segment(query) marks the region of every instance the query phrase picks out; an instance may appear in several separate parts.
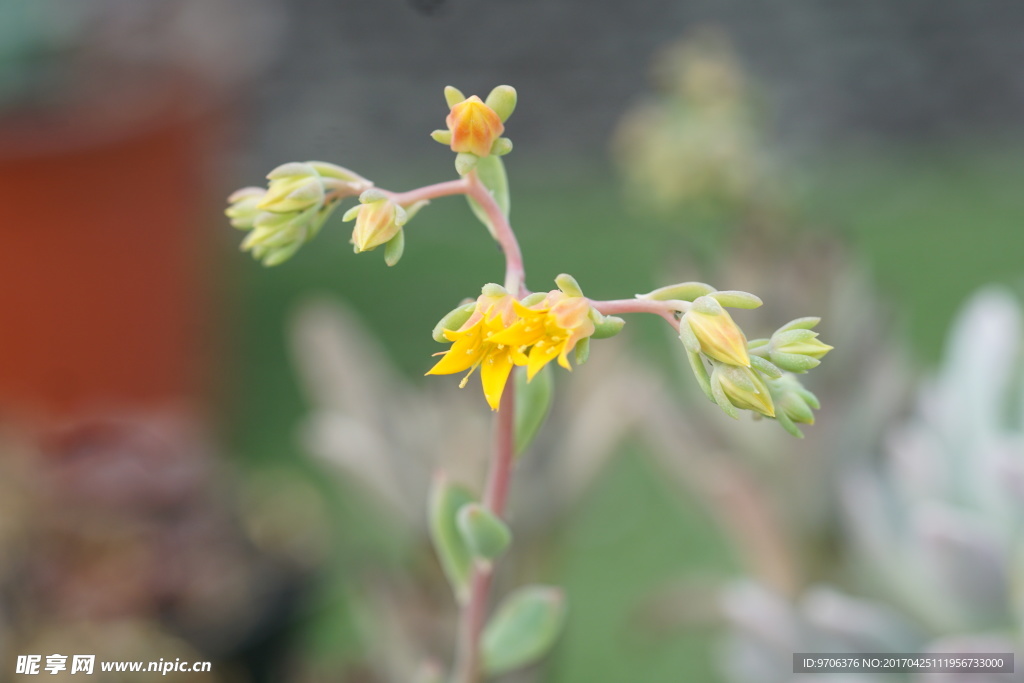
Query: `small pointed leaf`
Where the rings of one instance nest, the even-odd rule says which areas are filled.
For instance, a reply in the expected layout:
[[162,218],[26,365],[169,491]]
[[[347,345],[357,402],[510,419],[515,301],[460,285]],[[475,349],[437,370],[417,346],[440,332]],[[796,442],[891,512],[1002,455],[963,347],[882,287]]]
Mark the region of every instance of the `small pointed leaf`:
[[505,551],[511,541],[511,533],[506,523],[485,507],[477,503],[470,503],[462,507],[457,514],[457,524],[463,540],[474,556],[479,559],[487,561],[493,561],[499,558]]
[[533,377],[532,381],[527,381],[525,368],[516,368],[514,372],[515,390],[515,436],[516,454],[521,455],[530,445],[546,419],[551,407],[554,387],[552,372],[550,366],[545,366]]
[[430,534],[441,565],[460,604],[464,604],[469,594],[469,582],[472,565],[472,556],[457,527],[456,517],[459,510],[465,505],[474,501],[474,497],[468,490],[449,481],[443,474],[439,473],[434,479],[429,504],[429,514]]
[[490,675],[499,675],[534,662],[548,652],[560,634],[565,619],[566,605],[563,592],[556,588],[536,585],[520,588],[505,599],[483,632],[481,643],[485,671]]
[[[478,177],[485,187],[489,190],[506,217],[510,214],[510,200],[507,176],[502,158],[495,156],[488,156],[479,159],[475,167]],[[467,195],[467,200],[476,217],[487,227],[492,236],[496,234],[485,211],[476,201]]]

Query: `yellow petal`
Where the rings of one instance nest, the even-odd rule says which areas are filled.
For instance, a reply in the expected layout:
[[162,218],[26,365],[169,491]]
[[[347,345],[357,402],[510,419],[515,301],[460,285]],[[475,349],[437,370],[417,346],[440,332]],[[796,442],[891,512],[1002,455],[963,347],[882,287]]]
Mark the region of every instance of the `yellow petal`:
[[559,354],[559,346],[543,339],[532,347],[529,354],[527,369],[527,374],[528,380],[532,380],[536,373]]
[[482,327],[478,324],[463,332],[452,332],[446,331],[446,335],[454,342],[443,358],[425,374],[429,375],[452,374],[466,370],[477,364],[485,353],[482,342]]
[[498,410],[502,394],[513,365],[510,352],[506,349],[501,351],[496,350],[488,354],[481,364],[481,380],[485,397],[492,410]]
[[491,343],[517,347],[530,345],[538,341],[544,334],[543,326],[537,323],[527,324],[523,320],[515,323],[510,327],[487,337],[487,341]]

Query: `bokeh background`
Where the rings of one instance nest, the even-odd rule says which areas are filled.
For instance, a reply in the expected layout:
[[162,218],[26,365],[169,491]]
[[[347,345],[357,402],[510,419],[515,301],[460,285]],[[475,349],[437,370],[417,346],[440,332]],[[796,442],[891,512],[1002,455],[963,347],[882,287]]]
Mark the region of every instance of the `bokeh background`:
[[572,605],[565,635],[546,662],[510,679],[528,681],[787,681],[791,652],[1010,651],[1020,646],[1019,540],[1024,454],[1020,295],[1024,284],[1024,5],[1007,1],[671,1],[578,3],[560,0],[4,0],[0,5],[0,190],[5,238],[0,254],[0,469],[0,648],[6,681],[18,654],[89,651],[113,660],[212,659],[212,675],[180,674],[182,681],[408,681],[422,656],[448,657],[453,607],[419,516],[432,469],[442,463],[474,485],[486,450],[489,415],[475,390],[423,375],[437,349],[428,332],[446,311],[500,273],[502,259],[460,200],[436,201],[410,225],[404,261],[389,270],[376,252],[354,258],[339,216],[289,263],[267,270],[236,250],[241,237],[222,216],[224,195],[289,160],[332,160],[396,191],[452,177],[451,155],[427,135],[443,125],[445,84],[483,95],[500,82],[516,86],[520,104],[508,124],[513,213],[534,290],[569,271],[593,298],[618,298],[687,279],[759,293],[768,305],[739,321],[755,337],[798,315],[821,314],[821,336],[837,348],[807,382],[825,406],[800,442],[768,422],[733,424],[696,395],[677,341],[655,320],[632,320],[621,339],[595,345],[590,363],[558,381],[558,405],[524,463],[511,506],[517,546],[498,580],[501,591],[526,581],[563,585]]

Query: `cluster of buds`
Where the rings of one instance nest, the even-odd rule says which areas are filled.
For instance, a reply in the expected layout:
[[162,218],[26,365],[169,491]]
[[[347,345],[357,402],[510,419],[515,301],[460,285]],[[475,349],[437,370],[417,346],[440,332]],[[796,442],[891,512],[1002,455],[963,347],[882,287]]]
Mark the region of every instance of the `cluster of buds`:
[[292,257],[302,245],[315,237],[342,198],[359,195],[374,184],[348,169],[327,162],[310,161],[285,163],[272,170],[267,176],[270,181],[267,188],[246,186],[228,197],[229,206],[225,212],[235,228],[250,231],[240,246],[267,266],[278,265]]
[[812,329],[821,319],[812,317],[794,320],[776,331],[771,338],[748,341],[725,307],[752,309],[763,304],[755,295],[740,291],[718,291],[704,283],[688,282],[657,289],[638,298],[687,304],[680,306],[679,336],[685,348],[692,371],[705,394],[727,414],[737,419],[739,410],[748,410],[757,415],[776,419],[791,435],[803,437],[795,423],[814,424],[813,409],[819,408],[819,402],[810,391],[806,390],[792,373],[803,373],[819,364],[822,358],[832,347],[820,341]]
[[563,273],[555,281],[558,289],[530,294],[520,300],[501,286],[493,283],[485,285],[476,301],[461,304],[441,319],[433,333],[437,342],[452,342],[451,347],[427,374],[451,374],[468,371],[460,386],[465,386],[470,375],[479,367],[485,398],[492,409],[496,411],[513,366],[525,366],[529,382],[546,365],[557,358],[559,365],[570,371],[569,354],[574,353],[577,364],[585,362],[589,354],[589,339],[610,337],[622,329],[624,322],[621,318],[602,315],[582,293],[576,279]]

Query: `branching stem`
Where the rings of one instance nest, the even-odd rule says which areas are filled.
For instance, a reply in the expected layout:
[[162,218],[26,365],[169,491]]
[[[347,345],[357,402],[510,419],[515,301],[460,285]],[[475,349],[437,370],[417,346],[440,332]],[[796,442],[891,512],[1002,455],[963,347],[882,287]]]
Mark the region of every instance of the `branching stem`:
[[679,325],[677,314],[686,312],[690,308],[691,302],[679,300],[669,300],[665,301],[646,299],[620,299],[603,301],[590,300],[591,305],[603,315],[615,315],[625,313],[652,313],[660,316],[667,320],[677,330]]

